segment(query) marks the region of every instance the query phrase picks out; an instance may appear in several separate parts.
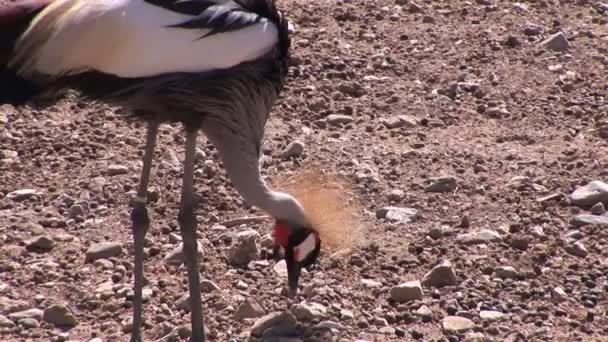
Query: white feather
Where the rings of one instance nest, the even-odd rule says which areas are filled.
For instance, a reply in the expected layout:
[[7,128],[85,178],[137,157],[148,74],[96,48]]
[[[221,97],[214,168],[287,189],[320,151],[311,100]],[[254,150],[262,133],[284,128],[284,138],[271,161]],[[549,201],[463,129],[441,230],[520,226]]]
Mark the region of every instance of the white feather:
[[301,262],[306,259],[309,255],[309,254],[313,252],[316,246],[316,239],[315,235],[311,233],[308,236],[304,241],[297,246],[295,247],[296,253],[295,252],[296,260],[297,262]]
[[[279,39],[276,25],[265,19],[256,24],[237,31],[221,33],[200,39],[208,30],[173,28],[167,26],[181,23],[191,17],[155,6],[140,0],[57,0],[52,7],[59,8],[61,4],[71,2],[69,13],[55,14],[57,21],[51,23],[53,32],[47,41],[37,48],[34,59],[27,62],[26,74],[35,72],[50,75],[79,72],[86,68],[123,77],[142,77],[174,72],[201,72],[232,67],[242,62],[252,60],[270,51]],[[48,34],[48,32],[36,32],[51,29],[47,26],[38,27],[35,22],[24,37]],[[234,1],[229,1],[224,5],[235,6]]]

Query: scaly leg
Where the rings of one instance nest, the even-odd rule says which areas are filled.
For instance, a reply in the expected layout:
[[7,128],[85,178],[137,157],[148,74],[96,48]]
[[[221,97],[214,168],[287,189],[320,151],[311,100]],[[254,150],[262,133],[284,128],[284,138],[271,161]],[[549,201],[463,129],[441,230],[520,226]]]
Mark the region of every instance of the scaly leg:
[[131,342],[142,342],[141,331],[143,310],[142,301],[142,291],[144,278],[143,271],[144,247],[144,241],[146,233],[149,227],[149,218],[146,206],[148,186],[158,130],[159,122],[151,121],[148,126],[142,173],[136,195],[131,204],[132,208],[131,215],[135,254],[134,269],[134,287],[133,310],[133,321]]
[[196,219],[194,213],[194,197],[193,180],[196,146],[197,130],[193,130],[186,127],[186,138],[185,157],[182,189],[179,214],[178,219],[183,242],[183,251],[187,268],[189,289],[192,331],[191,342],[205,342],[204,322],[201,299],[197,248],[196,231]]

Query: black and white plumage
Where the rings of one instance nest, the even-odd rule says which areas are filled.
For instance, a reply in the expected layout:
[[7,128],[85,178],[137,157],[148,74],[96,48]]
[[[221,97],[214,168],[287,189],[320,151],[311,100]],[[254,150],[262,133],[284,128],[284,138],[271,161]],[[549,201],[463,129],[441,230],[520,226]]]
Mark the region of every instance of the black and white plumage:
[[148,123],[144,164],[136,197],[133,202],[132,216],[135,250],[134,277],[135,281],[133,341],[141,340],[140,329],[142,320],[143,254],[144,238],[150,222],[146,207],[147,190],[158,128],[161,123],[170,121],[184,123],[186,138],[184,176],[178,221],[183,238],[191,299],[192,341],[205,341],[199,284],[199,269],[196,256],[193,174],[197,132],[201,129],[218,150],[231,181],[247,202],[266,211],[278,220],[274,233],[277,245],[285,248],[290,294],[296,294],[300,269],[315,261],[319,253],[320,243],[318,235],[310,226],[303,208],[295,198],[285,193],[272,191],[261,178],[259,167],[259,154],[268,115],[284,84],[289,65],[290,40],[287,21],[277,9],[273,0],[25,0],[0,8],[0,28],[5,27],[8,37],[0,42],[0,103],[22,104],[31,99],[68,88],[79,89],[84,96],[127,107],[134,118],[145,119]]

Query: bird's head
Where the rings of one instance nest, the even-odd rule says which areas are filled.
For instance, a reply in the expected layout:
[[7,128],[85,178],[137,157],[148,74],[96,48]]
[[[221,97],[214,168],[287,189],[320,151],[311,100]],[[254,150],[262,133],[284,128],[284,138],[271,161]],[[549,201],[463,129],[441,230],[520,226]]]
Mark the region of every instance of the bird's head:
[[289,222],[286,220],[278,219],[275,224],[272,234],[276,246],[281,246],[284,250],[284,256],[287,268],[288,276],[289,296],[292,297],[297,293],[298,283],[302,268],[306,268],[316,262],[320,252],[321,242],[318,232],[311,228]]

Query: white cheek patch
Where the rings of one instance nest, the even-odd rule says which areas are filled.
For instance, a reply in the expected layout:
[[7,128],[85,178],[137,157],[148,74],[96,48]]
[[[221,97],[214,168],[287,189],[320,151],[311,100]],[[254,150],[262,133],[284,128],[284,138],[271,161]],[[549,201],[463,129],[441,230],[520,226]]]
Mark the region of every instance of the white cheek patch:
[[301,262],[306,259],[311,252],[313,252],[316,246],[316,239],[315,234],[309,234],[307,238],[300,244],[294,248],[294,252],[295,259],[297,262]]

